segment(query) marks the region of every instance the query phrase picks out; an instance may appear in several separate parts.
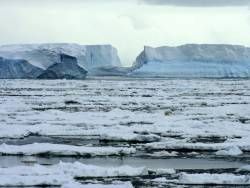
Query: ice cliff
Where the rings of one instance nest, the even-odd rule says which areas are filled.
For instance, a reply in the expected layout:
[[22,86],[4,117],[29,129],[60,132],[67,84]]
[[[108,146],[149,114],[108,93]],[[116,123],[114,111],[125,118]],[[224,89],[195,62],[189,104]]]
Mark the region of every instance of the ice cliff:
[[54,64],[49,67],[40,75],[36,78],[43,79],[85,79],[87,75],[87,71],[78,65],[77,59],[74,57],[64,54],[60,54],[60,62]]
[[80,66],[87,70],[89,72],[94,69],[101,67],[117,67],[121,66],[121,63],[117,53],[116,49],[110,45],[84,45],[65,43],[53,43],[51,44],[28,44],[6,45],[0,46],[0,56],[7,58],[16,59],[25,59],[33,65],[41,68],[45,70],[56,62],[60,62],[60,54],[65,54],[76,57]]
[[155,48],[149,47],[145,47],[143,51],[136,59],[135,63],[133,65],[133,70],[131,75],[146,77],[215,77],[250,77],[250,48],[242,46],[236,45],[230,45],[194,44],[181,45],[183,46],[171,47],[166,46]]
[[37,77],[42,71],[43,70],[30,64],[28,61],[24,60],[20,60],[16,59],[17,60],[9,59],[8,59],[0,57],[0,79],[32,79]]
[[[145,47],[136,60],[131,68],[121,67],[121,63],[116,49],[110,45],[84,45],[65,43],[56,43],[52,44],[28,44],[8,45],[0,46],[0,57],[3,57],[1,61],[1,72],[2,78],[36,78],[37,74],[41,69],[46,70],[40,78],[69,78],[82,79],[87,75],[83,73],[87,71],[88,75],[97,76],[124,76],[147,77],[183,77],[192,78],[199,77],[217,78],[250,77],[250,48],[242,46],[236,45],[208,44],[190,44],[174,47],[165,46],[156,48],[149,47]],[[61,54],[71,57],[71,60],[78,63],[62,64],[57,64],[61,62]],[[24,59],[18,65],[19,59]],[[4,64],[11,62],[8,66]]]

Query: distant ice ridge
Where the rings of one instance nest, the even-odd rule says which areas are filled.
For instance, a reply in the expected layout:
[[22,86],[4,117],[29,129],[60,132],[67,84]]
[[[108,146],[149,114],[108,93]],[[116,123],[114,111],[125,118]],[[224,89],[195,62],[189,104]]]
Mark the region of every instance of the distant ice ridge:
[[52,65],[60,60],[60,54],[64,54],[76,57],[80,66],[89,71],[95,68],[102,67],[110,67],[117,66],[117,67],[121,66],[121,63],[117,53],[116,49],[110,45],[84,45],[65,43],[54,43],[50,44],[20,44],[6,45],[0,46],[0,56],[7,58],[16,59],[25,59],[33,65],[41,68],[46,69]]
[[225,77],[250,77],[250,48],[242,46],[236,45],[225,45],[203,44],[189,44],[181,46],[171,47],[166,46],[155,48],[149,47],[145,47],[143,52],[138,56],[133,66],[133,71],[131,75],[141,76],[158,77],[218,77],[216,78]]

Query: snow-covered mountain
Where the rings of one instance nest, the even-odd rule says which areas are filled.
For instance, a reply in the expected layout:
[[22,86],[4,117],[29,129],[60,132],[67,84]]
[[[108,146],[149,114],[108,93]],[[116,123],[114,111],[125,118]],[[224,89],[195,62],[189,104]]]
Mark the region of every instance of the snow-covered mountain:
[[87,71],[78,65],[77,60],[75,57],[63,54],[60,54],[60,62],[54,64],[47,68],[42,74],[37,77],[40,79],[85,79],[87,74]]
[[171,47],[166,46],[155,48],[149,47],[145,47],[143,51],[137,58],[133,66],[133,71],[130,75],[143,76],[148,76],[153,77],[157,76],[162,77],[250,77],[250,48],[242,46],[236,45],[230,45],[194,44],[181,45],[183,46]]
[[7,59],[0,57],[0,79],[31,79],[35,78],[42,73],[43,70],[30,64],[30,63],[25,60],[21,60],[15,59],[16,60],[11,59]]
[[39,67],[43,69],[46,69],[55,63],[60,62],[60,54],[65,54],[76,57],[80,66],[89,71],[94,68],[110,66],[121,66],[121,63],[117,53],[116,49],[110,45],[84,45],[64,43],[55,43],[53,44],[28,44],[6,45],[0,46],[0,56],[7,58],[16,59],[24,59],[28,61],[35,66]]

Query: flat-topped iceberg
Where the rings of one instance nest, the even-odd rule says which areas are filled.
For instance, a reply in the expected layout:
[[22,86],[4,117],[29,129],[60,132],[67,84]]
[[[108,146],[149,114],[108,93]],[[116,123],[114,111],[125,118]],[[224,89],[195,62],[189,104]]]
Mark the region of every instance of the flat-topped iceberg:
[[24,59],[28,61],[33,65],[42,69],[46,69],[55,63],[60,61],[60,54],[65,54],[76,57],[80,66],[87,70],[90,73],[92,69],[100,67],[117,67],[122,66],[116,50],[113,46],[109,45],[84,45],[64,43],[52,43],[50,44],[24,44],[6,45],[0,46],[0,56],[7,58],[16,59]]
[[135,63],[133,65],[133,70],[131,75],[146,77],[212,77],[216,78],[231,77],[250,77],[250,48],[242,46],[236,45],[230,45],[194,44],[181,45],[183,46],[171,47],[166,46],[155,48],[149,47],[145,47],[143,51],[136,59]]

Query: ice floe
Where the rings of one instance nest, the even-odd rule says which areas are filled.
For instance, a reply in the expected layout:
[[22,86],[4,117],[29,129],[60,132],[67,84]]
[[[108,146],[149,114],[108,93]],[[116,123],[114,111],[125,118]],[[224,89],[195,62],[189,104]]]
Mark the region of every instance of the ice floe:
[[195,184],[199,185],[210,184],[229,185],[250,185],[250,176],[248,175],[243,175],[225,174],[211,174],[207,173],[199,174],[192,174],[182,173],[179,178],[179,183],[184,184]]
[[[212,181],[215,176],[218,183],[224,182],[228,184],[226,177],[228,171],[232,172],[232,180],[244,182],[247,167],[243,167],[238,172],[234,169],[248,164],[248,153],[250,149],[250,129],[249,125],[250,115],[250,87],[249,80],[209,80],[205,79],[189,80],[177,80],[173,79],[165,80],[134,80],[130,79],[116,80],[106,80],[91,79],[83,81],[73,81],[57,80],[45,81],[33,80],[0,80],[0,151],[2,155],[25,155],[22,162],[15,163],[11,166],[23,164],[30,165],[37,164],[53,164],[61,159],[66,162],[78,160],[85,163],[87,157],[98,156],[103,159],[108,156],[118,156],[117,160],[132,166],[122,169],[115,167],[84,167],[85,170],[78,170],[83,167],[78,164],[60,164],[49,166],[42,165],[36,166],[40,171],[31,170],[35,166],[29,166],[27,170],[22,169],[16,174],[0,169],[7,174],[0,177],[5,179],[5,183],[16,177],[16,184],[25,184],[30,185],[34,182],[40,183],[44,182],[64,185],[75,183],[72,179],[75,175],[90,178],[94,174],[110,180],[110,182],[83,182],[90,184],[82,186],[104,186],[116,185],[112,180],[121,178],[110,178],[106,176],[118,175],[131,176],[122,180],[130,181],[143,171],[152,184],[152,179],[164,177],[169,181],[168,177],[178,177],[179,170],[186,169],[190,176],[202,172],[211,172],[211,174],[200,174],[208,178]],[[147,166],[153,158],[160,159],[155,168],[149,165],[149,169],[141,168],[137,171],[133,167]],[[190,162],[187,169],[185,166],[190,160],[179,161],[183,156],[194,157],[199,161]],[[228,166],[226,158],[234,162],[239,160],[243,163]],[[170,162],[179,164],[168,167],[178,169],[158,169],[167,167]],[[126,158],[130,159],[134,157],[137,159],[129,163],[124,162]],[[169,158],[178,159],[160,165]],[[26,172],[29,179],[19,175]],[[2,156],[2,160],[8,159],[9,156]],[[55,170],[61,166],[60,174]],[[21,160],[21,156],[12,156]],[[24,159],[31,156],[36,159]],[[219,161],[210,161],[219,157]],[[148,164],[142,159],[149,159]],[[140,181],[146,182],[143,176]],[[52,158],[45,159],[44,155]],[[124,158],[123,155],[129,155]]]
[[217,151],[216,154],[217,155],[221,155],[228,156],[226,155],[231,156],[235,156],[243,154],[243,152],[238,148],[240,147],[234,146],[230,146],[232,147],[228,147],[222,150]]
[[32,143],[34,144],[20,145],[22,146],[15,145],[11,145],[1,144],[0,147],[0,154],[11,155],[41,155],[43,154],[61,156],[101,156],[118,155],[116,156],[135,153],[137,151],[133,148],[111,147],[98,147],[76,146],[59,144],[41,143]]
[[112,184],[105,184],[107,185],[101,184],[82,184],[74,182],[70,183],[68,183],[63,185],[61,188],[133,188],[133,185],[129,182],[116,182]]
[[[33,166],[19,166],[7,168],[0,168],[0,186],[25,186],[48,185],[64,185],[66,188],[70,185],[77,185],[73,182],[75,182],[74,177],[121,177],[146,175],[148,173],[147,169],[143,167],[139,168],[134,168],[129,166],[113,167],[102,167],[90,165],[86,165],[78,162],[72,163],[65,163],[61,162],[55,165],[49,166],[44,166],[36,164]],[[127,182],[129,183],[115,184],[119,187],[132,187],[131,183]],[[94,185],[87,185],[91,187],[94,187]]]

